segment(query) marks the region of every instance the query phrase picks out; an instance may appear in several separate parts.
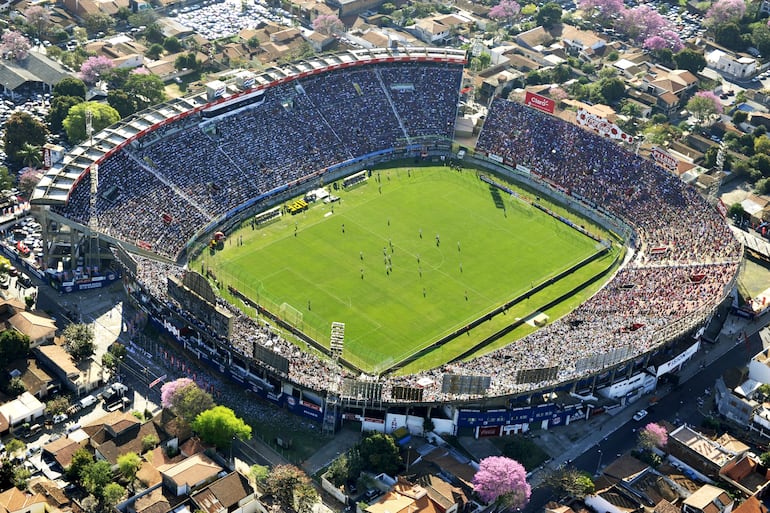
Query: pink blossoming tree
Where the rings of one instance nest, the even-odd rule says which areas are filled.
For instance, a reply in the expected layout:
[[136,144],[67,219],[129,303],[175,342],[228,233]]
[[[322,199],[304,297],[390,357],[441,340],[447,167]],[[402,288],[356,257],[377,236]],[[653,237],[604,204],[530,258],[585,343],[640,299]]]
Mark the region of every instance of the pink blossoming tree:
[[174,395],[180,390],[190,385],[194,384],[193,380],[188,378],[181,378],[165,383],[161,387],[161,403],[163,408],[172,408]]
[[648,449],[656,448],[660,449],[666,446],[668,438],[668,434],[665,428],[658,424],[654,423],[650,423],[638,432],[639,443],[643,448]]
[[602,20],[609,20],[613,15],[622,13],[625,9],[625,6],[622,0],[581,0],[579,4],[580,9]]
[[18,31],[11,30],[4,33],[0,39],[0,51],[4,55],[16,60],[22,60],[26,58],[31,47],[29,40]]
[[114,64],[110,58],[102,55],[89,57],[81,66],[79,76],[84,82],[91,84],[95,84],[106,71],[113,68]]
[[502,0],[488,12],[488,17],[494,20],[497,20],[511,22],[519,16],[521,9],[520,5],[514,0]]
[[336,15],[330,14],[323,14],[316,17],[313,21],[312,25],[314,30],[326,35],[333,35],[341,32],[344,30],[344,26],[340,19]]
[[528,502],[531,494],[531,488],[526,479],[526,471],[520,463],[512,459],[500,456],[491,456],[480,461],[479,469],[473,479],[474,490],[482,500],[488,503],[496,503],[503,507],[511,509],[523,508]]
[[659,13],[648,5],[644,4],[632,9],[627,9],[622,12],[620,20],[618,20],[617,27],[630,38],[639,41],[643,41],[649,37],[660,34],[663,30],[670,30],[669,22]]
[[677,53],[682,50],[684,46],[679,35],[675,31],[669,30],[663,30],[660,34],[649,37],[644,40],[643,47],[648,50],[657,51],[665,49],[670,49],[673,53]]
[[738,21],[743,17],[746,11],[746,5],[744,0],[718,0],[712,4],[705,16],[704,21],[707,25],[713,25],[725,23],[731,21]]

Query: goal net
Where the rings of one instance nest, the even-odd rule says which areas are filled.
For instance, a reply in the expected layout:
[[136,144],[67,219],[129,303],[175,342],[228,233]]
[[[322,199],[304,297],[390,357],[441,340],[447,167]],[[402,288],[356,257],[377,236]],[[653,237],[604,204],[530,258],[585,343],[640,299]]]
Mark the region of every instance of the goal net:
[[303,314],[298,310],[289,304],[285,302],[280,305],[279,310],[279,314],[282,319],[291,324],[295,326],[301,326],[303,319]]

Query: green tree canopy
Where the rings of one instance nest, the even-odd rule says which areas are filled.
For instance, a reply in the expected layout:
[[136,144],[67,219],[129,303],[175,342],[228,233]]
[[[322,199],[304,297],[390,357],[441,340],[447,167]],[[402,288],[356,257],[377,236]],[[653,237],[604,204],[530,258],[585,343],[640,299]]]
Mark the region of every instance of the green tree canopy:
[[165,92],[165,86],[162,80],[156,75],[148,75],[133,73],[127,79],[124,89],[130,96],[134,97],[139,110],[162,102],[166,99]]
[[102,497],[104,489],[108,484],[112,482],[112,469],[110,463],[105,460],[98,460],[89,464],[82,469],[81,476],[81,483],[84,488],[98,498]]
[[107,32],[114,27],[115,21],[110,15],[102,12],[95,12],[97,13],[87,14],[83,17],[83,25],[89,33],[94,34],[101,32]]
[[7,329],[0,332],[0,368],[5,368],[13,361],[26,356],[29,352],[30,340],[28,336],[19,332],[14,329]]
[[673,58],[677,68],[687,70],[694,74],[699,73],[706,65],[706,61],[703,52],[686,48],[675,54]]
[[41,146],[35,145],[27,142],[23,144],[17,153],[17,157],[24,166],[36,168],[40,167],[42,163],[42,150]]
[[108,104],[116,110],[122,118],[124,118],[138,111],[134,98],[124,91],[119,89],[109,90],[107,97]]
[[190,426],[201,413],[214,407],[215,405],[213,399],[210,394],[199,387],[194,381],[174,391],[170,398],[171,409],[183,420]]
[[166,37],[163,42],[163,48],[168,52],[173,54],[178,52],[182,50],[182,45],[179,40],[175,37],[171,36],[172,37]]
[[63,126],[70,141],[74,143],[79,143],[83,141],[87,138],[85,125],[86,119],[86,111],[91,111],[92,115],[92,126],[95,133],[115,123],[120,120],[120,115],[114,108],[108,105],[97,102],[83,102],[72,107],[63,122]]
[[55,133],[61,133],[63,130],[63,120],[67,117],[70,108],[85,101],[78,96],[56,96],[51,100],[50,107],[48,114],[48,120],[51,131]]
[[102,489],[101,503],[106,511],[113,511],[115,506],[123,497],[126,491],[124,487],[119,484],[114,482],[110,482],[104,486],[103,491]]
[[302,485],[309,483],[309,479],[304,471],[293,465],[278,465],[273,468],[270,473],[265,482],[265,486],[268,492],[274,496],[280,503],[293,507],[295,490]]
[[196,418],[192,425],[193,429],[198,433],[202,440],[221,449],[230,447],[232,441],[236,438],[241,440],[245,440],[251,437],[251,426],[247,425],[244,421],[236,416],[232,409],[222,406],[217,406],[199,414]]
[[561,6],[555,2],[547,2],[539,9],[536,18],[537,24],[546,28],[550,28],[561,21],[562,14],[563,12]]
[[566,494],[576,498],[581,499],[594,492],[594,483],[589,475],[573,467],[560,467],[545,476],[544,483],[547,487],[553,490],[555,494],[560,495]]
[[117,457],[117,462],[118,470],[126,481],[129,488],[132,488],[137,474],[142,464],[142,461],[139,455],[134,452],[128,452]]
[[55,85],[52,92],[54,98],[66,96],[77,97],[81,99],[81,101],[85,101],[87,90],[85,83],[81,79],[74,77],[65,77]]
[[364,466],[366,470],[369,470],[376,474],[383,472],[390,475],[395,475],[402,465],[402,460],[398,449],[392,436],[381,433],[370,433],[358,444],[357,448]]
[[65,344],[64,346],[67,351],[77,362],[88,358],[94,353],[94,333],[92,327],[87,324],[69,324],[63,331],[63,335],[65,339]]
[[73,481],[80,483],[84,472],[84,469],[94,462],[94,457],[84,448],[80,448],[74,452],[70,463],[65,472],[68,478]]
[[18,111],[11,114],[5,124],[4,143],[5,151],[11,161],[19,162],[19,152],[25,144],[29,144],[40,146],[46,143],[48,131],[45,124],[35,118],[27,112]]

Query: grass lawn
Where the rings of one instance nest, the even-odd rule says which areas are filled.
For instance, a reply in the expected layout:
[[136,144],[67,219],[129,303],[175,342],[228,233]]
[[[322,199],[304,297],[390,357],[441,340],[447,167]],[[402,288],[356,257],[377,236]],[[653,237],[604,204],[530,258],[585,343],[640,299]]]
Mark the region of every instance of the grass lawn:
[[[330,325],[333,320],[346,323],[344,358],[373,373],[381,371],[552,276],[597,252],[597,243],[542,212],[481,182],[474,171],[457,172],[443,166],[414,169],[396,168],[374,172],[366,183],[337,192],[342,202],[314,204],[306,211],[254,229],[247,225],[229,236],[223,250],[212,255],[205,251],[190,267],[198,269],[202,258],[224,283],[231,284],[275,312],[282,309],[286,319],[296,317],[302,330],[328,346]],[[595,274],[610,264],[602,259],[569,277],[570,285]],[[459,341],[460,346],[421,362],[418,367],[434,366],[467,348],[467,341]],[[558,284],[543,291],[558,296]],[[527,302],[535,306],[536,297]],[[521,305],[522,316],[528,306]]]

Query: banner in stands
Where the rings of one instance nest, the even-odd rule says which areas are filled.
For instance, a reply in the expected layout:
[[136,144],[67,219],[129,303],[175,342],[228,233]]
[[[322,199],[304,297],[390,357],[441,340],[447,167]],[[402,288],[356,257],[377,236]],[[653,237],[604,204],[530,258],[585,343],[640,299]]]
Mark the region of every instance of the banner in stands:
[[587,128],[593,130],[602,136],[614,139],[619,139],[630,144],[634,142],[633,137],[625,133],[615,124],[610,122],[604,118],[591,113],[583,109],[578,109],[576,116],[576,120],[577,124]]
[[525,105],[542,111],[553,115],[555,108],[555,102],[551,99],[541,95],[531,92],[527,91],[525,94]]
[[650,155],[653,160],[660,166],[665,169],[675,174],[678,166],[678,160],[673,156],[662,148],[654,146]]
[[719,199],[716,206],[717,210],[721,215],[724,218],[726,218],[728,213],[728,209],[724,203],[721,199]]

